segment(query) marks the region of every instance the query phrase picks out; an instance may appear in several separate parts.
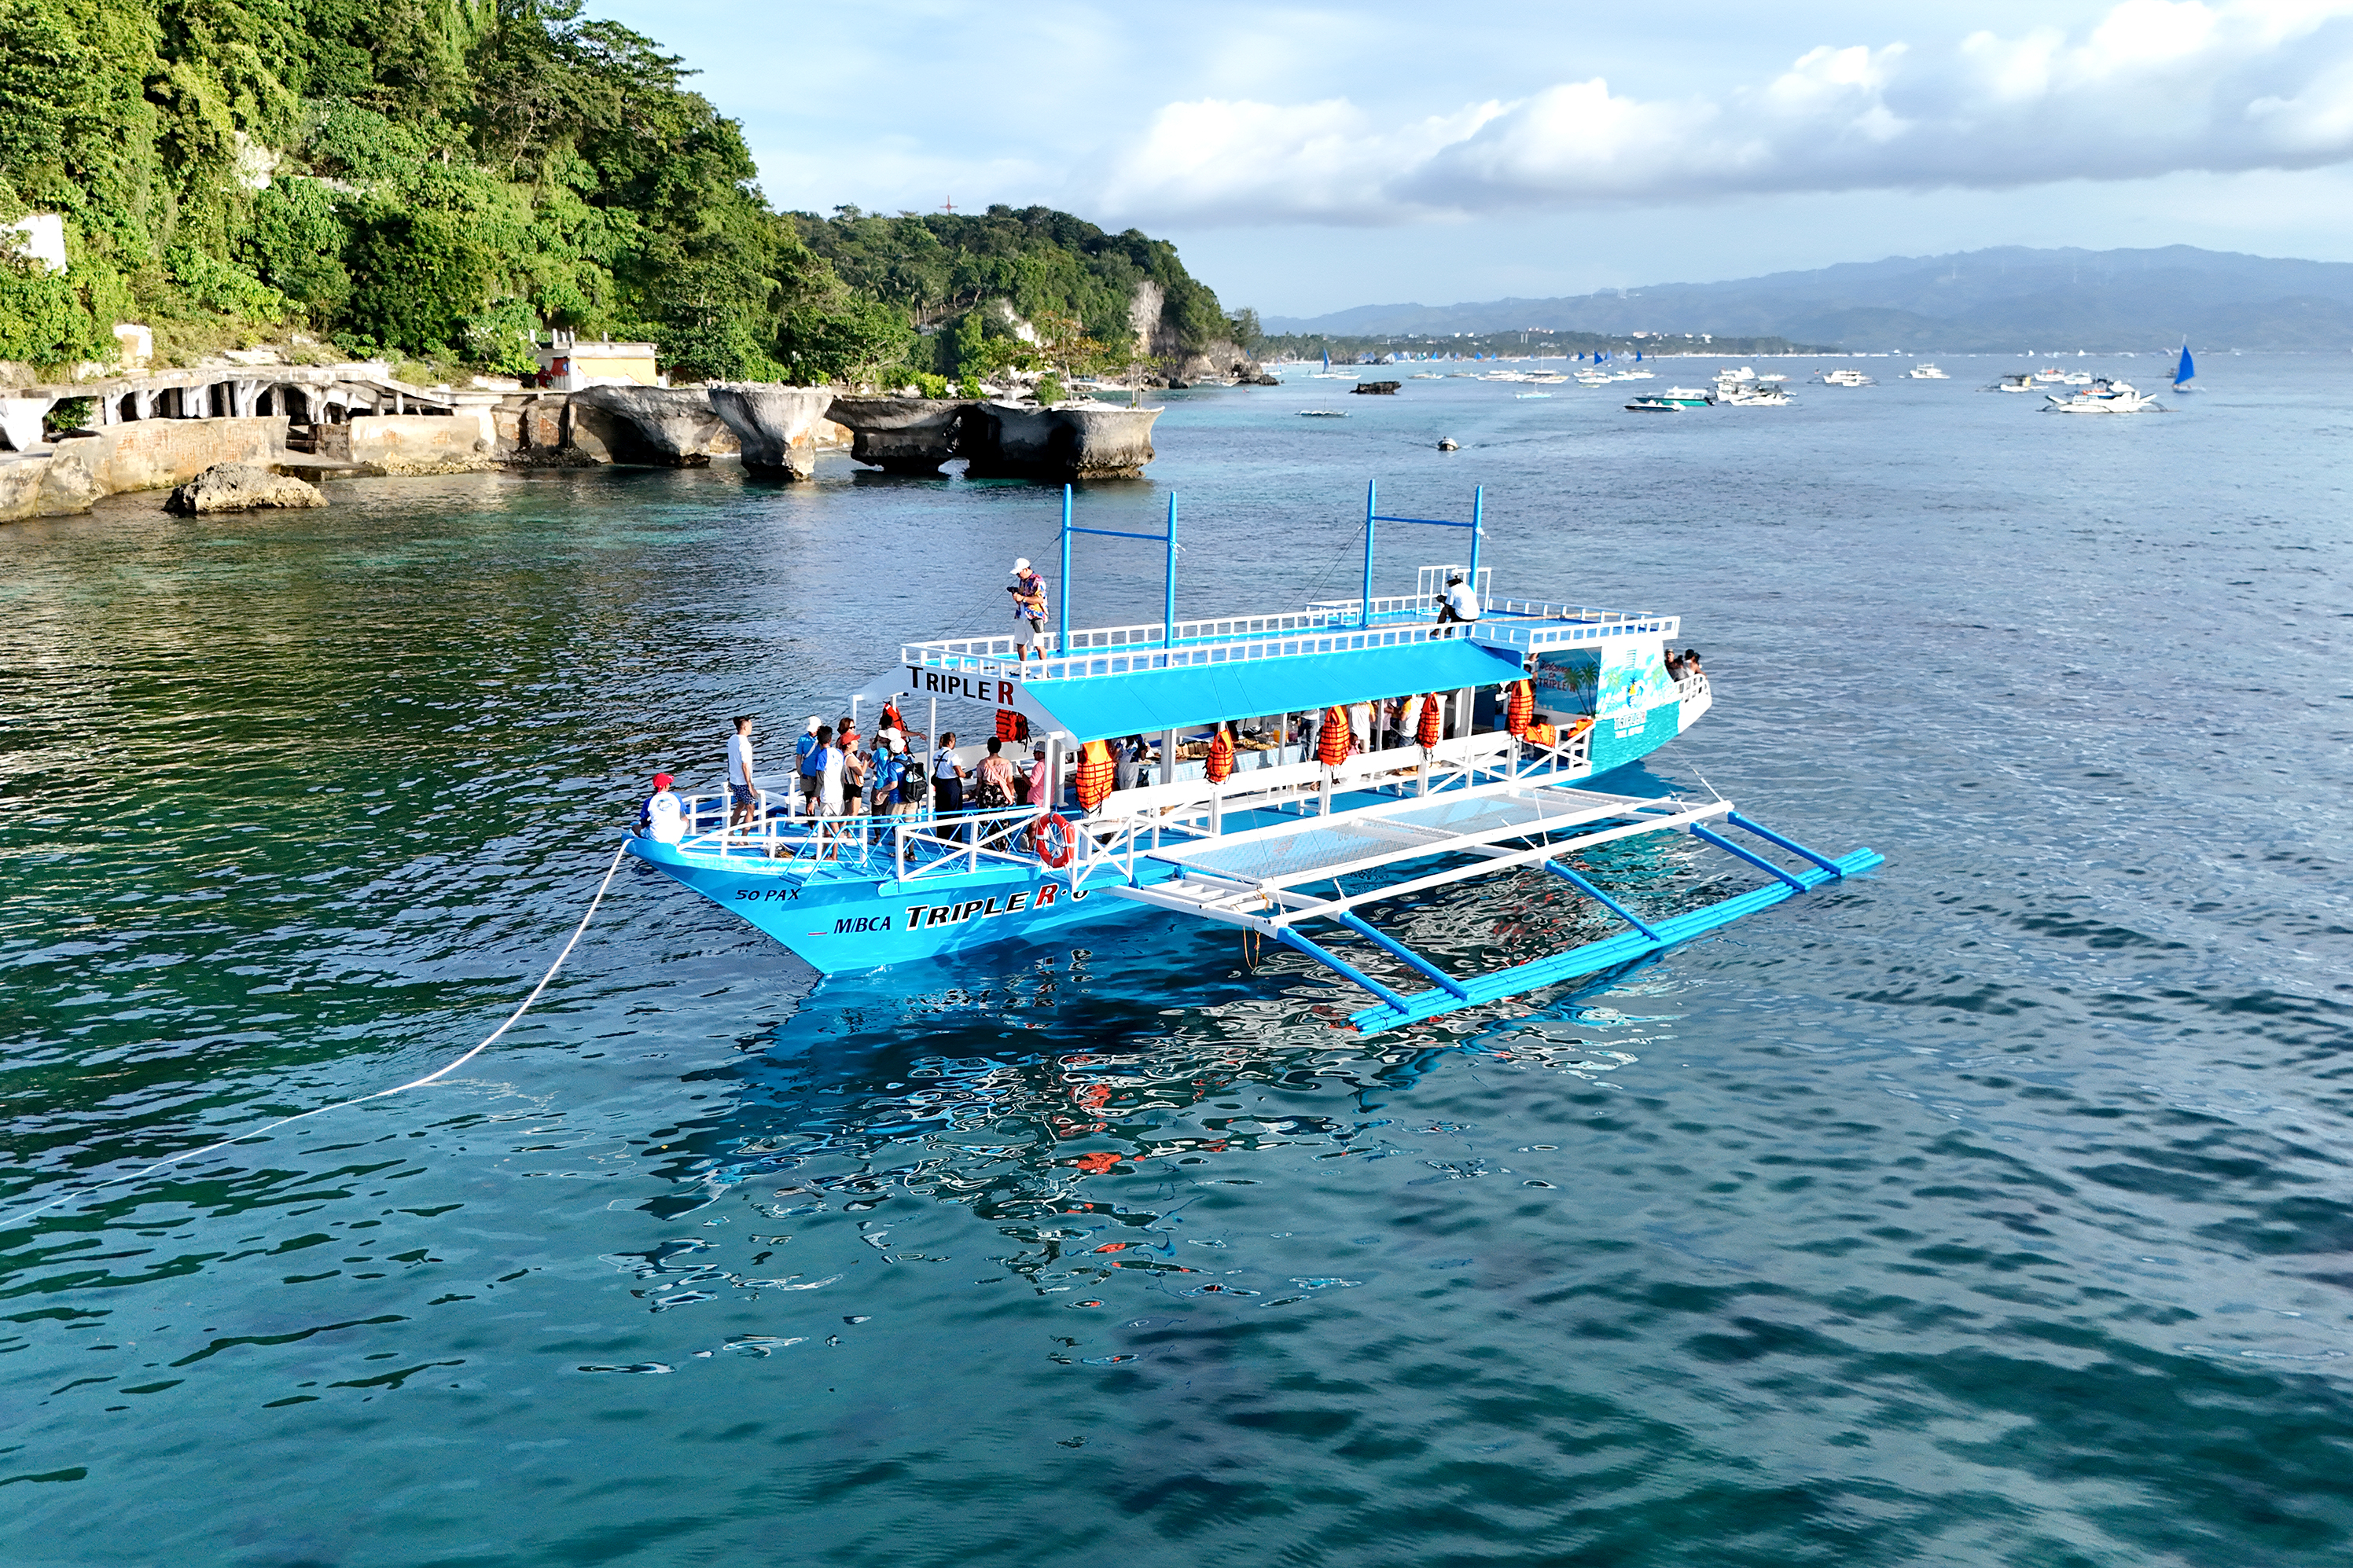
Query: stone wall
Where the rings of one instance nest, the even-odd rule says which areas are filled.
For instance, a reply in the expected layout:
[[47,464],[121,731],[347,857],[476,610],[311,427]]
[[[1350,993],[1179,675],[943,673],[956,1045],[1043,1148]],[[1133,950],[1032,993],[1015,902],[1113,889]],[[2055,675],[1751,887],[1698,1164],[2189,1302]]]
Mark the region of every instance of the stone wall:
[[352,464],[385,476],[468,471],[493,467],[498,452],[496,423],[492,409],[463,409],[451,416],[360,416],[343,424],[316,426],[317,456],[329,461]]
[[0,456],[0,521],[82,511],[105,494],[180,486],[218,462],[247,462],[267,466],[285,449],[286,418],[259,416],[244,418],[147,420],[116,425],[25,454]]

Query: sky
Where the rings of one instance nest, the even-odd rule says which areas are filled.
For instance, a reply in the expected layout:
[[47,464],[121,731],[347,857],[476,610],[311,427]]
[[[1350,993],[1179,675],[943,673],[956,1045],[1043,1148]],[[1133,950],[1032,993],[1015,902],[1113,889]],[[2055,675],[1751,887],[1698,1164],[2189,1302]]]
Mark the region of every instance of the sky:
[[2139,0],[1879,4],[1487,5],[1470,9],[1367,0],[1341,8],[1199,0],[1179,6],[1034,0],[1017,5],[868,0],[858,6],[605,0],[593,8],[656,38],[702,73],[695,86],[743,125],[773,205],[822,213],[1045,205],[1168,239],[1228,307],[1299,317],[1365,303],[1546,297],[2015,244],[2103,248],[2175,245],[2353,261],[2353,0]]

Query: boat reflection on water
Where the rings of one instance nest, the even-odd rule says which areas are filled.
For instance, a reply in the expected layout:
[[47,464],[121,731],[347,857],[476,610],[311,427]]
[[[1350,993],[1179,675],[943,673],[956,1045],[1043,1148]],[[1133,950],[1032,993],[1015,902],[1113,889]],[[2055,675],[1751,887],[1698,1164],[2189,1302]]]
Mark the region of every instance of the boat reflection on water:
[[[1023,962],[933,966],[920,991],[900,971],[828,979],[797,1016],[744,1041],[741,1058],[694,1076],[696,1088],[725,1086],[723,1110],[679,1128],[655,1163],[669,1189],[638,1207],[660,1216],[749,1226],[751,1236],[709,1233],[606,1260],[638,1278],[635,1292],[656,1312],[730,1292],[818,1289],[841,1281],[856,1261],[923,1264],[956,1257],[983,1275],[1026,1282],[1041,1293],[1103,1287],[1124,1273],[1180,1295],[1254,1293],[1183,1249],[1182,1211],[1229,1185],[1254,1184],[1305,1161],[1336,1178],[1343,1164],[1407,1157],[1419,1184],[1491,1173],[1435,1157],[1420,1114],[1397,1105],[1452,1058],[1599,1081],[1635,1065],[1652,1018],[1621,1012],[1633,963],[1532,1002],[1365,1037],[1346,1026],[1354,1000],[1327,973],[1287,950],[1268,949],[1254,970],[1232,936],[1147,916],[1090,930],[1091,949],[1039,942]],[[1493,963],[1596,933],[1592,905],[1553,879],[1528,871],[1398,910],[1415,942],[1453,960]],[[1582,868],[1630,906],[1656,918],[1724,894],[1693,874],[1706,858],[1671,844],[1625,840],[1591,854]],[[965,1214],[944,1224],[908,1208],[908,1200]],[[987,1263],[973,1252],[972,1221],[989,1229]],[[1179,1009],[1158,1000],[1172,994],[1199,999]]]

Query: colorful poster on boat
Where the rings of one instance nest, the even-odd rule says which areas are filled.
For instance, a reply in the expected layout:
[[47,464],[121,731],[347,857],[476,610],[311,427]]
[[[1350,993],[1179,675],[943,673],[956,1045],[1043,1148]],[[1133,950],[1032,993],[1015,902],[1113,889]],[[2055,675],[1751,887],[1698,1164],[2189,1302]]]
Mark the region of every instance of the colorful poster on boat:
[[1628,638],[1605,641],[1601,650],[1596,719],[1616,721],[1621,727],[1630,723],[1639,726],[1649,709],[1675,698],[1675,686],[1666,671],[1662,646],[1657,642]]

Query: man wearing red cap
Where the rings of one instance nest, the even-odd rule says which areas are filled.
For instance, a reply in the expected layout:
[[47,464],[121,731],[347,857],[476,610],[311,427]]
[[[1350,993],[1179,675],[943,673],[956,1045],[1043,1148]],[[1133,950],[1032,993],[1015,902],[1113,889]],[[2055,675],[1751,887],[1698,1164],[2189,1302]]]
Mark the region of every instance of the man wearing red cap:
[[652,779],[653,793],[641,807],[638,827],[640,834],[664,843],[678,843],[684,835],[684,821],[681,805],[672,790],[673,777],[667,773],[658,773]]

